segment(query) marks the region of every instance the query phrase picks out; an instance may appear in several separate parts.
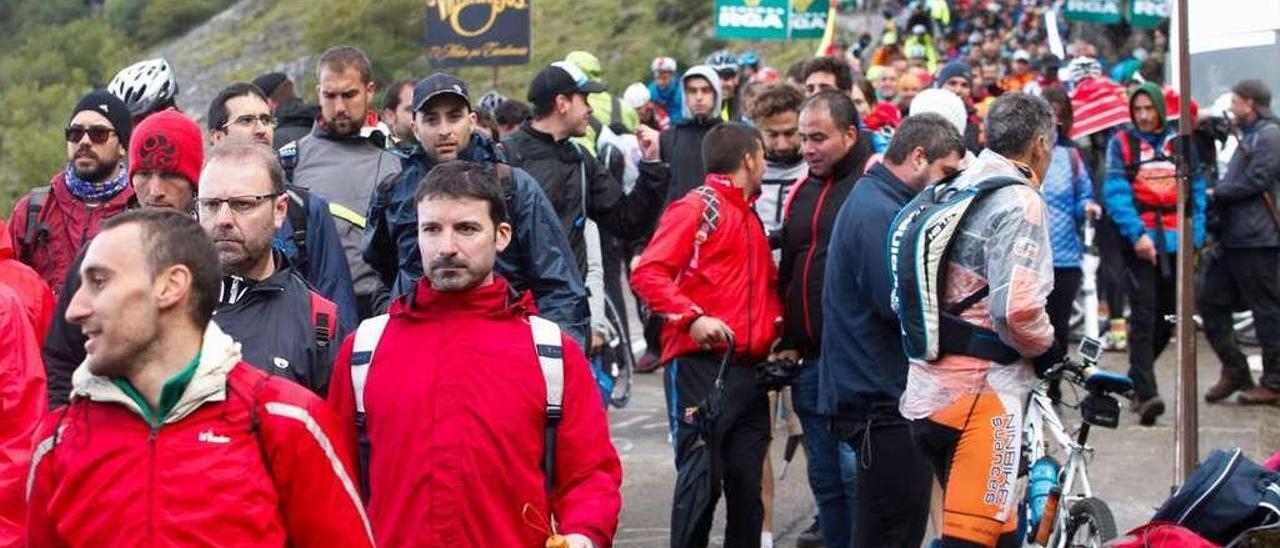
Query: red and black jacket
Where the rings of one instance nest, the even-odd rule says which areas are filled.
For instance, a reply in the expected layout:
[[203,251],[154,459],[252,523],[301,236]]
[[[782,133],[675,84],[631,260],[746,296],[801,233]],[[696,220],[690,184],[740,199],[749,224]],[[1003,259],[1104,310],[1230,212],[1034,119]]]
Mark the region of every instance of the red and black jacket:
[[822,293],[829,240],[837,214],[858,179],[863,175],[867,161],[872,153],[868,139],[860,138],[853,148],[838,162],[827,177],[819,177],[811,172],[797,184],[787,205],[781,233],[782,246],[779,267],[779,285],[784,307],[782,338],[778,348],[799,350],[802,356],[810,358],[819,355],[822,329]]

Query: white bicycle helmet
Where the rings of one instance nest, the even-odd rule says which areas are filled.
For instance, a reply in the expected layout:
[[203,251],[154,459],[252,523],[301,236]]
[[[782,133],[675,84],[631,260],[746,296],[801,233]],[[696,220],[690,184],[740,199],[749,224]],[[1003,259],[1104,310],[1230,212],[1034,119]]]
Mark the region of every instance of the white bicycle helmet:
[[651,95],[646,85],[636,82],[627,87],[623,95],[624,102],[634,109],[639,109],[651,100]]
[[476,110],[481,111],[494,112],[500,104],[507,99],[496,90],[489,90],[481,96],[476,105]]
[[677,72],[677,64],[676,60],[670,57],[656,57],[651,64],[651,71],[655,73],[658,72]]
[[118,72],[108,86],[108,90],[123,101],[135,117],[146,115],[175,99],[179,90],[177,79],[168,62],[163,58],[157,58],[136,63]]

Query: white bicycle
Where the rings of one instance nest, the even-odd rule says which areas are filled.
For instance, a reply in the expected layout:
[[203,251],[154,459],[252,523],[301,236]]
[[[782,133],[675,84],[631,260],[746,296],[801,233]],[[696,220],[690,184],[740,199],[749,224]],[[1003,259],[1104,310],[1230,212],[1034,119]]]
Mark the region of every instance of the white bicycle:
[[[1080,343],[1081,363],[1065,361],[1046,372],[1046,379],[1061,378],[1085,389],[1086,396],[1080,400],[1079,407],[1083,420],[1074,433],[1069,431],[1046,392],[1047,381],[1034,389],[1028,398],[1023,435],[1022,459],[1029,484],[1033,479],[1032,469],[1040,466],[1042,472],[1047,469],[1052,486],[1046,490],[1041,486],[1043,501],[1039,517],[1034,510],[1033,496],[1028,496],[1021,508],[1022,523],[1027,525],[1026,546],[1071,547],[1100,547],[1117,536],[1114,517],[1106,503],[1095,495],[1088,474],[1088,466],[1094,455],[1094,448],[1087,444],[1091,426],[1117,428],[1119,420],[1119,403],[1115,396],[1127,394],[1133,389],[1132,381],[1126,376],[1095,369],[1103,347],[1098,339],[1086,337]],[[1052,464],[1040,464],[1043,458]],[[1029,487],[1028,492],[1034,494],[1035,489]]]

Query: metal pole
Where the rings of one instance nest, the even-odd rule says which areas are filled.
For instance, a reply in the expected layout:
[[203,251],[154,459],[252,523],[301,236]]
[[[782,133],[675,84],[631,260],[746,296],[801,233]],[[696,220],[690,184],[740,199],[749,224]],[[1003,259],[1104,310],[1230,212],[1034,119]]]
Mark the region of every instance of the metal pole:
[[1192,180],[1193,176],[1191,134],[1193,123],[1190,110],[1191,103],[1187,0],[1177,0],[1177,23],[1179,34],[1176,45],[1179,64],[1178,88],[1180,97],[1179,146],[1177,169],[1179,201],[1177,211],[1178,226],[1177,303],[1177,361],[1178,371],[1176,387],[1177,395],[1175,435],[1175,484],[1181,484],[1198,465],[1198,432],[1196,342],[1196,331],[1193,319],[1195,296],[1193,280],[1194,272],[1193,209]]

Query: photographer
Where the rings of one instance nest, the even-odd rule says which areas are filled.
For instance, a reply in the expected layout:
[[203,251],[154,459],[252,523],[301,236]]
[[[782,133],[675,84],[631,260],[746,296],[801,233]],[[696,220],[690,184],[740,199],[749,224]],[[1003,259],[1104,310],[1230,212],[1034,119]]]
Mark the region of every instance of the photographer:
[[[1240,390],[1241,404],[1274,404],[1280,397],[1280,239],[1280,212],[1276,207],[1275,188],[1280,179],[1280,122],[1270,108],[1271,92],[1258,80],[1244,80],[1232,89],[1231,112],[1240,130],[1238,147],[1228,164],[1225,177],[1208,193],[1220,220],[1215,231],[1217,245],[1205,257],[1198,281],[1198,306],[1209,342],[1222,363],[1221,379],[1205,393],[1206,402],[1220,402]],[[1242,303],[1252,311],[1258,336],[1263,348],[1263,375],[1256,386],[1251,376],[1245,356],[1238,346],[1233,328],[1232,313]]]

